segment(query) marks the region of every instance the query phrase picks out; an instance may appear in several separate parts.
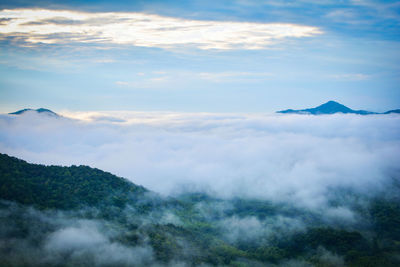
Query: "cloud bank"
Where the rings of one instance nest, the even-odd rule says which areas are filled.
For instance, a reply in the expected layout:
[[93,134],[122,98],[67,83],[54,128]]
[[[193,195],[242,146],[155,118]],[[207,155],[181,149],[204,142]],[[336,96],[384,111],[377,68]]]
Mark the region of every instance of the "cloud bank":
[[1,22],[0,27],[0,39],[13,39],[19,45],[50,44],[83,43],[129,45],[145,47],[173,48],[187,46],[203,49],[262,49],[288,38],[298,38],[314,36],[323,32],[316,27],[284,23],[260,23],[192,20],[142,13],[102,12],[92,13],[63,10],[31,9],[12,9],[0,11]]
[[[241,196],[291,202],[308,207],[318,207],[325,204],[333,189],[348,188],[357,192],[369,194],[383,190],[392,179],[399,179],[400,133],[400,115],[373,115],[369,116],[347,115],[314,116],[262,114],[222,114],[141,112],[65,113],[63,118],[54,118],[33,113],[28,113],[22,116],[0,115],[0,151],[35,163],[63,165],[87,165],[109,171],[155,191],[167,195],[187,190],[203,190],[214,193],[221,197]],[[346,210],[332,210],[333,214]],[[350,221],[352,214],[346,214]]]

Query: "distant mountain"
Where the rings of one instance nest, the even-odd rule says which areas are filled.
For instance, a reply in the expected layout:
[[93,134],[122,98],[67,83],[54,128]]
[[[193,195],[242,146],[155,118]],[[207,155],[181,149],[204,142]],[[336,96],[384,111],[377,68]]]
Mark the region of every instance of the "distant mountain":
[[48,109],[43,108],[35,109],[28,109],[30,108],[26,109],[19,110],[15,112],[9,113],[11,115],[21,115],[27,112],[35,112],[44,114],[52,116],[58,117],[60,116],[56,113]]
[[395,113],[400,114],[400,109],[396,109],[394,110],[390,110],[382,114],[388,114]]
[[354,110],[347,107],[337,102],[333,101],[329,101],[317,107],[299,110],[287,109],[288,110],[277,111],[277,113],[285,113],[306,114],[320,115],[325,114],[334,114],[336,113],[353,114],[367,115],[372,114],[377,114],[379,113],[369,111],[361,110]]

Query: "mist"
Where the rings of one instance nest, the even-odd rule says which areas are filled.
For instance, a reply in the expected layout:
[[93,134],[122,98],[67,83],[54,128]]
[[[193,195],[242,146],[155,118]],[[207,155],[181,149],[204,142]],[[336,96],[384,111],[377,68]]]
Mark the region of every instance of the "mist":
[[[63,264],[70,266],[116,266],[141,266],[154,263],[153,252],[149,245],[127,246],[117,241],[117,237],[124,232],[116,231],[112,224],[101,220],[91,219],[83,219],[79,212],[53,211],[43,211],[9,202],[0,201],[0,255],[3,264],[14,266],[28,265],[33,266],[56,266]],[[96,212],[92,210],[87,212]]]
[[[360,194],[372,195],[384,192],[400,174],[400,115],[371,115],[367,116],[338,114],[325,116],[267,114],[228,114],[153,112],[122,112],[63,112],[59,118],[31,112],[20,116],[0,115],[0,148],[1,152],[35,163],[50,165],[88,165],[116,174],[163,195],[174,195],[190,191],[201,191],[223,198],[241,197],[293,203],[297,206],[318,209],[325,208],[333,191],[344,188]],[[327,210],[334,217],[340,215],[350,221],[355,220],[353,215],[346,207]]]
[[[151,112],[122,112],[64,112],[58,117],[28,112],[22,115],[0,115],[0,152],[34,163],[53,165],[89,165],[126,178],[155,192],[145,192],[135,201],[116,206],[110,202],[106,205],[86,206],[70,210],[46,209],[4,201],[0,201],[0,259],[10,266],[190,266],[207,263],[213,266],[224,266],[232,263],[252,266],[303,266],[346,266],[356,243],[357,250],[372,254],[390,243],[377,220],[396,219],[400,170],[400,115],[371,115],[367,116],[338,114],[326,116],[267,114],[230,114]],[[387,197],[392,204],[378,206]],[[396,234],[394,228],[389,228],[390,235]],[[378,260],[384,254],[374,254]]]

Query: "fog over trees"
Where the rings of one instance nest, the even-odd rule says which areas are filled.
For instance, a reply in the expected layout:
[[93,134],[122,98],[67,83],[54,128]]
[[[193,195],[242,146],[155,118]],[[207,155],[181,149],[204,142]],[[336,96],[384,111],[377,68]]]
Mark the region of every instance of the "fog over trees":
[[[340,114],[325,116],[242,114],[213,114],[112,112],[108,113],[69,113],[59,117],[33,113],[0,116],[0,146],[2,153],[0,162],[1,230],[0,255],[2,266],[200,266],[395,266],[399,264],[400,221],[399,176],[398,157],[400,150],[400,117],[394,114],[361,116]],[[56,166],[36,165],[27,162],[37,163]]]

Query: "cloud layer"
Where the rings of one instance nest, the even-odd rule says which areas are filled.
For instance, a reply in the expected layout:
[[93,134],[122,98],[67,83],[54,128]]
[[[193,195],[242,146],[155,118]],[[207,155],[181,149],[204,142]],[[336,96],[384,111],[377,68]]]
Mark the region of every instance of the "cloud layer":
[[105,12],[91,13],[63,10],[29,9],[0,10],[0,38],[5,39],[10,38],[16,40],[20,45],[45,44],[88,43],[129,45],[147,47],[174,48],[178,47],[189,46],[201,49],[262,49],[288,38],[298,38],[312,36],[323,33],[320,29],[315,27],[283,23],[260,23],[238,22],[207,21],[193,20],[141,13],[127,13]]
[[99,168],[127,178],[152,190],[165,194],[170,194],[185,190],[206,190],[223,197],[241,196],[293,202],[299,205],[317,207],[325,204],[334,189],[347,188],[361,193],[372,194],[384,189],[392,178],[399,179],[400,131],[400,116],[394,115],[359,116],[354,115],[310,116],[295,115],[231,114],[117,112],[93,113],[63,113],[79,119],[56,118],[30,113],[20,116],[1,115],[0,120],[0,151],[36,163],[64,165],[83,164]]

